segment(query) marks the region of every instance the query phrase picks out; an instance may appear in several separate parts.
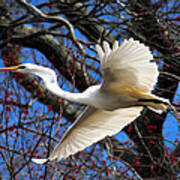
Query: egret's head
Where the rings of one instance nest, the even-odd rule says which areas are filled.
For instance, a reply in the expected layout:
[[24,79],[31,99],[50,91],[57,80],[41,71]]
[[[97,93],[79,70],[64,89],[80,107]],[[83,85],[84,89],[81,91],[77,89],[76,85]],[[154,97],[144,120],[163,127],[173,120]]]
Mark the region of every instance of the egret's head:
[[21,64],[16,66],[0,68],[0,71],[6,71],[17,72],[25,74],[33,74],[38,76],[44,80],[44,81],[48,82],[52,82],[56,81],[56,75],[54,71],[53,70],[46,67],[41,66],[34,64],[28,63],[24,63],[26,64]]
[[7,71],[14,72],[27,73],[31,73],[32,74],[39,69],[40,66],[34,64],[28,63],[24,64],[22,64],[15,66],[8,67],[0,68],[0,71]]
[[14,66],[14,68],[12,67],[8,67],[13,69],[12,70],[12,71],[21,73],[30,74],[35,74],[36,70],[37,72],[39,68],[38,69],[39,66],[34,64],[28,63],[24,63],[26,64],[21,64],[17,66]]

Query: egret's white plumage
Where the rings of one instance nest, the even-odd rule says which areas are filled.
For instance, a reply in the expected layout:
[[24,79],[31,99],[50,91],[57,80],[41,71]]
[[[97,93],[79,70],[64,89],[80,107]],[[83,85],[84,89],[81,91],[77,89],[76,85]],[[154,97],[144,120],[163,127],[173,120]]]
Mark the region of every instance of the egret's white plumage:
[[83,114],[79,117],[67,131],[48,159],[53,160],[57,158],[59,160],[62,158],[66,158],[70,155],[82,150],[86,147],[97,141],[103,139],[106,135],[111,136],[117,133],[125,126],[134,120],[135,117],[139,116],[140,112],[142,109],[142,107],[138,107],[134,108],[132,107],[124,109],[119,109],[112,111],[105,111],[101,109],[97,109],[93,107],[89,106],[90,107],[87,107]]
[[60,97],[74,102],[89,105],[86,109],[67,131],[62,138],[53,151],[47,159],[33,159],[33,161],[40,164],[49,161],[57,159],[66,158],[71,155],[102,139],[107,136],[112,136],[121,130],[139,116],[143,106],[146,106],[157,112],[161,112],[166,111],[169,106],[171,106],[168,100],[155,96],[151,92],[157,80],[158,72],[156,63],[151,61],[153,57],[148,47],[138,41],[132,39],[124,40],[120,47],[119,44],[116,40],[111,48],[107,42],[103,42],[103,47],[96,45],[97,52],[100,58],[104,81],[102,85],[98,85],[90,87],[82,93],[72,93],[63,91],[58,85],[55,73],[51,69],[31,64],[23,64],[17,67],[3,68],[0,70],[13,70],[17,72],[28,73],[35,74],[43,79],[47,88],[54,94]]
[[[104,73],[104,79],[106,84],[106,78],[107,80],[107,85],[104,87],[108,90],[115,92],[121,91],[126,92],[127,89],[130,90],[142,91],[147,93],[151,93],[151,91],[153,88],[157,80],[158,74],[157,66],[155,62],[151,62],[149,61],[154,59],[148,47],[145,46],[137,41],[134,41],[132,38],[127,41],[125,39],[119,48],[116,41],[115,46],[109,54],[110,50],[107,50],[108,49],[110,49],[109,44],[106,43],[108,42],[104,42],[104,46],[107,51],[101,61],[101,65],[103,69]],[[103,53],[101,47],[97,47],[98,54],[102,56]],[[112,78],[109,81],[108,78]]]

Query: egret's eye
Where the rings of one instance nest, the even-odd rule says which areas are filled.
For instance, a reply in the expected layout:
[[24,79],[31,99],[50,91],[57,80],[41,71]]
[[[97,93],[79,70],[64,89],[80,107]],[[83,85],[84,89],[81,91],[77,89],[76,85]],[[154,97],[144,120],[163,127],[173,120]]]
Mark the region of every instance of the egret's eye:
[[18,69],[25,69],[26,67],[22,65],[23,66],[19,66]]

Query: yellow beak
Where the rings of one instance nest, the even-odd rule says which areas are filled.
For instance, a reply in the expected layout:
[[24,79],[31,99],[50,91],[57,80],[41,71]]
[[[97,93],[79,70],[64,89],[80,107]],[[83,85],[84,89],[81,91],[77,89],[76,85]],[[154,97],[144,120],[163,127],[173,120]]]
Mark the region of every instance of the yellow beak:
[[20,67],[18,66],[11,66],[13,67],[8,67],[0,68],[0,71],[13,71],[18,69]]

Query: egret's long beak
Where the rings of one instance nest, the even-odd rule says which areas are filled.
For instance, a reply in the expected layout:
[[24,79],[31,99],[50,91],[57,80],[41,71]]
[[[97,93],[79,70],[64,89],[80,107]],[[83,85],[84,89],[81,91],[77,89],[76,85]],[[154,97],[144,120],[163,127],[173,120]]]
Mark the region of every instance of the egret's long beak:
[[0,71],[14,71],[18,69],[20,67],[18,66],[11,66],[13,67],[8,67],[0,68]]

